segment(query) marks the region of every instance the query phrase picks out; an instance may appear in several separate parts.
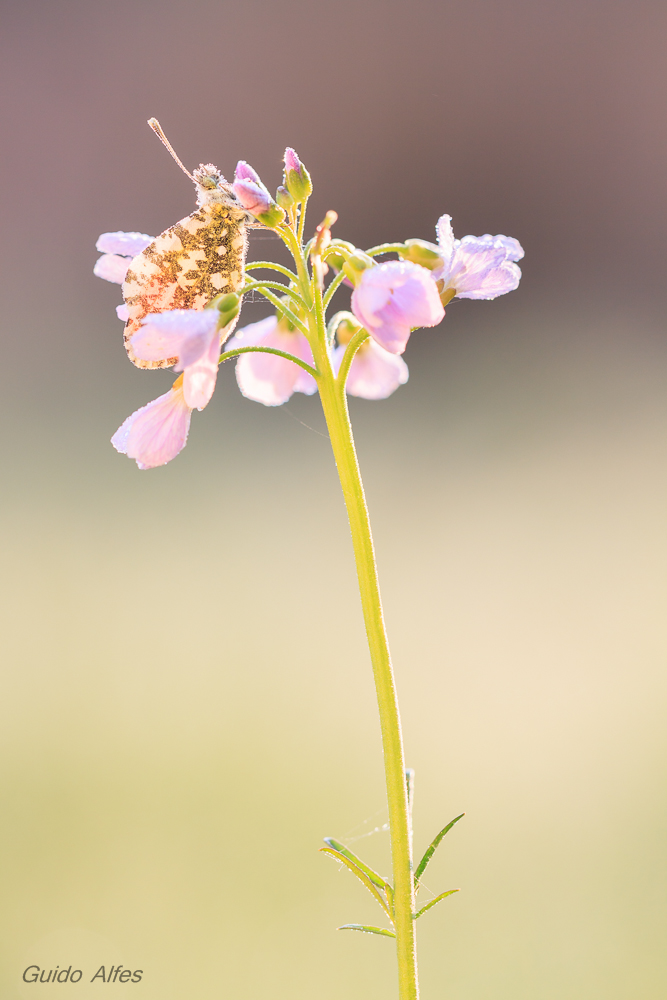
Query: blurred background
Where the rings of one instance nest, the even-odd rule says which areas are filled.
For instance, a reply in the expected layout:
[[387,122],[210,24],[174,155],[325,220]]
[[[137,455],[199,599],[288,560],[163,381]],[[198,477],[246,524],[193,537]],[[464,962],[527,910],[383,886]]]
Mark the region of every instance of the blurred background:
[[[112,988],[148,1000],[227,998],[289,1000],[395,997],[392,942],[334,931],[341,922],[378,920],[373,902],[351,876],[317,851],[325,834],[337,837],[389,872],[379,731],[344,510],[316,396],[270,410],[241,398],[228,364],[210,407],[194,416],[189,446],[170,466],[143,474],[108,442],[127,414],[169,388],[169,373],[137,371],[127,362],[115,310],[120,290],[92,276],[97,234],[120,229],[158,233],[194,209],[194,192],[145,123],[155,114],[188,167],[212,160],[228,177],[243,157],[276,189],[285,145],[295,146],[315,180],[311,227],[332,207],[340,214],[335,234],[363,246],[410,237],[433,238],[437,216],[450,212],[457,235],[501,233],[519,238],[526,250],[521,288],[496,302],[453,302],[441,327],[414,334],[406,354],[411,380],[386,402],[351,404],[374,527],[410,763],[416,770],[416,847],[422,849],[450,818],[466,810],[430,868],[429,890],[462,887],[418,924],[424,997],[451,1000],[657,1000],[666,994],[665,515],[665,109],[667,9],[656,0],[416,0],[312,1],[2,0],[3,209],[2,573],[2,996],[17,1000],[42,991],[20,981],[25,966],[82,968],[82,983],[50,987],[50,995],[98,996],[102,987],[87,982],[102,965],[144,970],[141,983]],[[280,252],[276,240],[254,236],[249,254],[257,260]],[[248,302],[241,321],[259,320],[267,309]]]

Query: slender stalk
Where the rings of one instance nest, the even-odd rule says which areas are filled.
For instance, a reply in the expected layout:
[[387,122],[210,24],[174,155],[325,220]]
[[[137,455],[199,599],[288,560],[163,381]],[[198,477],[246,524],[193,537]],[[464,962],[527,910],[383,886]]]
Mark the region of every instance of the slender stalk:
[[[309,341],[318,372],[317,383],[347,510],[353,544],[363,613],[373,669],[380,719],[388,803],[394,883],[393,897],[398,969],[399,1000],[419,1000],[414,915],[414,882],[412,866],[410,805],[408,799],[400,717],[389,648],[385,627],[369,516],[350,423],[344,379],[336,380],[332,367],[328,344],[323,293],[315,277],[309,275],[306,263],[308,250],[288,227],[281,227],[280,234],[292,253],[298,272],[303,300],[313,302],[307,313]],[[356,347],[364,338],[358,335],[352,340]]]
[[[374,675],[382,733],[392,852],[396,938],[400,1000],[417,1000],[419,993],[418,985],[414,917],[414,899],[409,812],[400,717],[388,642],[385,627],[370,522],[348,413],[344,385],[334,383],[325,371],[319,381],[321,399],[346,505],[353,542],[362,605]],[[323,360],[317,357],[318,366],[322,372]]]

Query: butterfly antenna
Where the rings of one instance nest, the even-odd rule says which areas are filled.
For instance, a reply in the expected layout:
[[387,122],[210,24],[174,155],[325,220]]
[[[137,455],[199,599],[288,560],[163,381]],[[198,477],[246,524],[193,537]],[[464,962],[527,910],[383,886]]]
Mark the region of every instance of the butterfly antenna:
[[150,118],[147,123],[156,134],[176,162],[186,175],[195,183],[195,180],[193,176],[186,168],[174,150],[162,129],[159,122],[156,118]]

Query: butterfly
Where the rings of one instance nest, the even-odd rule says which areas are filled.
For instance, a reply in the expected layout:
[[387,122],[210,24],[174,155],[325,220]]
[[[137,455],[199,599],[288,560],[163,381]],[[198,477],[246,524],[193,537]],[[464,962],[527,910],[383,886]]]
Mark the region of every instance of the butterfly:
[[136,357],[132,349],[132,338],[148,314],[175,309],[202,309],[217,295],[238,290],[243,285],[247,243],[247,215],[220,171],[212,164],[203,164],[191,174],[184,166],[172,148],[156,119],[148,122],[181,168],[196,185],[198,209],[166,230],[131,261],[122,289],[128,316],[124,332],[125,346],[130,359],[138,368],[157,368],[168,367],[176,363],[176,358],[157,361],[145,361]]

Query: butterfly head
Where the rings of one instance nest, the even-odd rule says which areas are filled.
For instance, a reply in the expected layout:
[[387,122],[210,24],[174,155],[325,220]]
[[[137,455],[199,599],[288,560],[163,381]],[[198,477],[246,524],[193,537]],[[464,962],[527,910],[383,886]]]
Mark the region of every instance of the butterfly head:
[[201,207],[217,204],[221,204],[226,206],[241,207],[233,192],[231,187],[217,167],[211,164],[200,164],[199,168],[193,171],[192,177],[194,181],[197,193],[197,203]]

